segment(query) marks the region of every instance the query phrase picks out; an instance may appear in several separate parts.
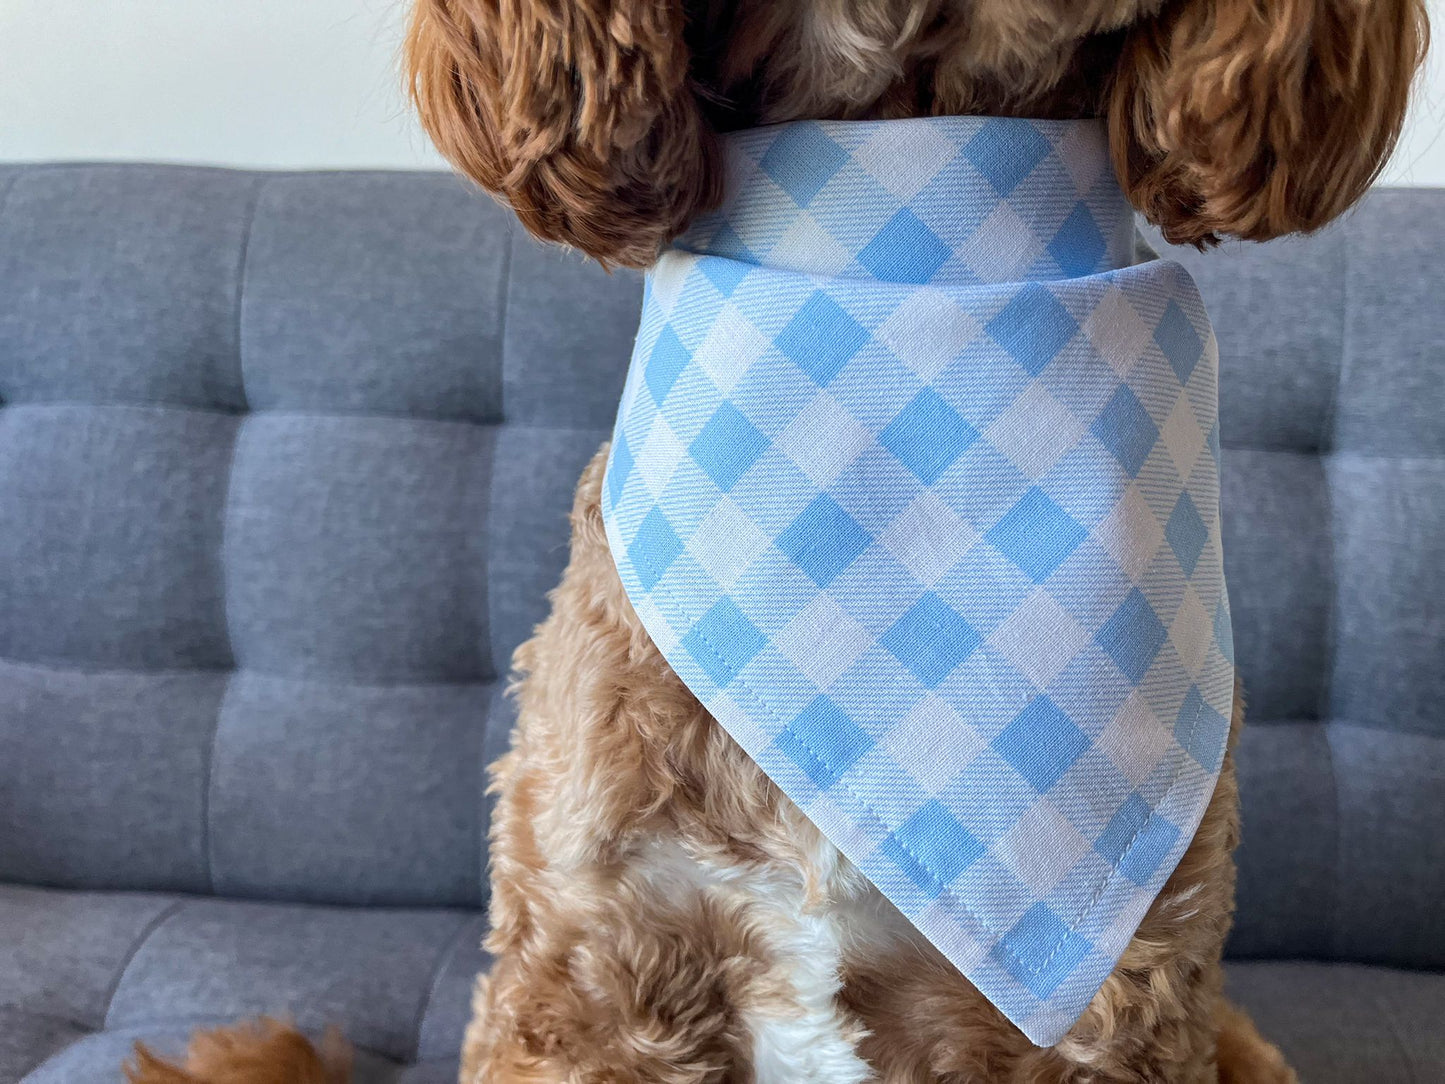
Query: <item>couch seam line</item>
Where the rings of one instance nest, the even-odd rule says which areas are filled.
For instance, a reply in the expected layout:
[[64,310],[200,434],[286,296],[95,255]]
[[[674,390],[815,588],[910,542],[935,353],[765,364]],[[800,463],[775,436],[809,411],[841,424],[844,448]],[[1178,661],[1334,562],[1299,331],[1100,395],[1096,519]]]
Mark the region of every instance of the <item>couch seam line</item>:
[[[197,413],[224,417],[293,418],[335,420],[368,420],[421,423],[489,430],[505,427],[529,432],[594,434],[605,441],[611,432],[611,425],[556,424],[506,420],[499,418],[447,417],[425,413],[407,413],[396,410],[368,410],[332,408],[274,407],[236,409],[161,399],[133,399],[91,400],[61,397],[57,398],[10,400],[7,405],[11,407],[35,409],[78,407],[89,409],[146,410]],[[1373,458],[1435,460],[1445,459],[1445,454],[1435,455],[1398,456],[1390,453],[1380,453]],[[1289,449],[1251,448],[1249,450],[1290,452]],[[1368,453],[1351,453],[1363,458]]]
[[[1333,461],[1338,449],[1338,415],[1343,386],[1351,366],[1353,321],[1351,282],[1354,223],[1348,219],[1343,230],[1341,298],[1341,357],[1322,441],[1325,445],[1320,460],[1327,531],[1330,589],[1324,630],[1325,650],[1316,709],[1321,719],[1330,720],[1334,713],[1334,684],[1339,647],[1339,614],[1341,585],[1334,574],[1339,567],[1338,518],[1335,499]],[[1342,784],[1331,725],[1326,721],[1323,730],[1334,799],[1334,865],[1331,887],[1332,894],[1327,942],[1330,955],[1338,957],[1344,904],[1343,877],[1343,809]]]
[[[26,171],[22,168],[18,168],[13,172],[4,186],[0,191],[0,225],[3,225],[4,217],[8,209],[10,197],[18,183],[21,176]],[[6,404],[2,393],[0,396],[0,407],[4,407]]]
[[1335,752],[1332,725],[1327,721],[1322,727],[1334,801],[1334,867],[1331,879],[1331,892],[1330,921],[1327,933],[1327,947],[1332,959],[1339,959],[1339,933],[1344,894],[1342,890],[1343,828],[1343,805],[1341,793],[1341,780]]
[[512,271],[517,225],[512,221],[507,229],[507,242],[503,255],[500,279],[501,302],[497,333],[498,381],[498,424],[505,424],[507,411],[506,394],[506,346],[512,298]]
[[8,209],[9,200],[22,175],[27,171],[20,167],[11,175],[3,190],[0,190],[0,218],[2,218]]
[[1414,1082],[1420,1079],[1416,1072],[1416,1061],[1409,1046],[1404,1040],[1395,1014],[1387,999],[1377,990],[1371,990],[1370,1000],[1381,1013],[1387,1030],[1404,1066],[1409,1073],[1410,1081]]
[[189,677],[229,679],[239,674],[264,680],[309,685],[371,690],[415,690],[488,688],[502,681],[498,675],[452,680],[435,680],[357,681],[333,674],[295,675],[250,667],[228,666],[204,667],[146,667],[138,666],[92,667],[62,659],[39,660],[14,658],[0,655],[0,665],[69,676],[74,675],[97,678],[116,677],[182,678]]
[[459,927],[443,946],[428,981],[423,987],[422,997],[415,1016],[414,1033],[408,1064],[417,1064],[420,1060],[420,1049],[425,1019],[434,1000],[443,972],[460,949],[463,937],[482,920],[475,916],[468,917],[464,916]]
[[1325,415],[1322,419],[1321,453],[1333,453],[1338,445],[1336,429],[1342,390],[1350,365],[1352,320],[1350,308],[1351,298],[1350,281],[1352,268],[1350,254],[1352,246],[1353,220],[1347,220],[1342,232],[1340,335],[1340,363]]
[[265,176],[256,179],[251,192],[244,227],[241,238],[236,277],[234,331],[236,358],[236,372],[242,412],[249,410],[249,397],[246,387],[244,341],[244,312],[251,243],[262,193],[268,182]]
[[498,697],[494,690],[488,697],[485,721],[478,737],[473,792],[479,797],[473,808],[474,824],[471,849],[474,863],[474,872],[468,887],[475,892],[478,906],[485,908],[489,904],[486,881],[488,844],[490,836],[490,817],[487,813],[487,796],[486,777],[488,741],[495,719]]
[[220,594],[221,619],[224,630],[230,665],[220,672],[225,674],[223,690],[219,699],[204,762],[201,796],[201,836],[207,888],[210,894],[215,895],[215,880],[212,817],[215,762],[220,732],[227,704],[234,688],[236,678],[241,669],[230,612],[230,593],[226,554],[233,513],[233,494],[245,417],[239,416],[232,437],[231,453],[224,479],[225,491],[222,497],[218,546],[216,555]]
[[185,907],[188,901],[181,899],[171,903],[147,923],[128,950],[110,986],[98,1026],[95,1030],[107,1030],[110,1016],[115,998],[126,974],[143,947],[159,929],[163,925]]
[[201,793],[201,843],[208,893],[216,895],[211,817],[213,803],[212,794],[215,778],[215,760],[220,731],[228,700],[232,692],[236,671],[232,670],[225,680],[225,684],[217,704],[215,719],[211,731],[204,760]]

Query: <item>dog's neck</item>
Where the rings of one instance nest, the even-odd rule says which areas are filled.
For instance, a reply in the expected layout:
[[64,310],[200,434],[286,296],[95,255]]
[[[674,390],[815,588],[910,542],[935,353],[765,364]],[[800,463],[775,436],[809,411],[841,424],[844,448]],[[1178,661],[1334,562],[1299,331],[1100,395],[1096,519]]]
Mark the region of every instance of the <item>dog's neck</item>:
[[781,270],[882,281],[958,285],[1069,278],[1117,269],[1136,262],[1133,212],[1113,175],[1102,121],[1016,121],[974,117],[939,117],[877,122],[804,122],[738,132],[727,136],[728,190],[722,207],[696,221],[675,247]]

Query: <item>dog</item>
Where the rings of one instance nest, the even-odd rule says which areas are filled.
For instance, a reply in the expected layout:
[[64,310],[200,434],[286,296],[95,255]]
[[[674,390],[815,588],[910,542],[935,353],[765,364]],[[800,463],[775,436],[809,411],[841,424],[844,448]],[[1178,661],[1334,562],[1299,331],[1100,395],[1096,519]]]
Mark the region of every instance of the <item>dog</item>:
[[[605,448],[582,475],[572,512],[572,554],[548,617],[515,657],[519,719],[511,750],[493,767],[491,973],[479,980],[463,1053],[461,1081],[687,1084],[706,1082],[928,1082],[1279,1084],[1296,1079],[1277,1050],[1222,995],[1221,953],[1233,911],[1238,805],[1232,750],[1244,709],[1237,690],[1228,749],[1198,830],[1113,971],[1066,1036],[1037,1047],[898,913],[720,726],[673,670],[643,626],[618,576],[603,516]],[[1325,226],[1362,196],[1393,147],[1428,36],[1422,0],[428,0],[418,0],[406,49],[417,105],[432,139],[458,168],[504,201],[535,236],[574,247],[607,266],[644,267],[725,194],[723,132],[802,119],[898,119],[940,114],[1105,119],[1114,167],[1127,199],[1175,243],[1209,246],[1228,236],[1256,241]],[[187,1066],[169,1066],[144,1052],[128,1072],[134,1083],[333,1080],[345,1071],[284,1030],[270,1026],[199,1038]]]

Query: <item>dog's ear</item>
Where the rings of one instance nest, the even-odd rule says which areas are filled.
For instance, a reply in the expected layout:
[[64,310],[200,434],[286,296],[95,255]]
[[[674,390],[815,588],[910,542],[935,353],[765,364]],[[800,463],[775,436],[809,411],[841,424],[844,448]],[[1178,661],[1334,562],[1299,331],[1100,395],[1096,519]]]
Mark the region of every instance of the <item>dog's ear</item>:
[[646,266],[696,212],[717,202],[722,181],[716,137],[705,120],[691,84],[682,0],[417,0],[405,51],[413,95],[428,134],[454,165],[511,205],[526,228],[540,237],[573,245],[606,264]]
[[1254,240],[1318,228],[1344,211],[1367,190],[1395,144],[1429,35],[1423,0],[1167,0],[1161,13],[1130,30],[1110,93],[1109,128],[1116,168],[1131,200],[1173,243],[1210,244],[1227,235]]

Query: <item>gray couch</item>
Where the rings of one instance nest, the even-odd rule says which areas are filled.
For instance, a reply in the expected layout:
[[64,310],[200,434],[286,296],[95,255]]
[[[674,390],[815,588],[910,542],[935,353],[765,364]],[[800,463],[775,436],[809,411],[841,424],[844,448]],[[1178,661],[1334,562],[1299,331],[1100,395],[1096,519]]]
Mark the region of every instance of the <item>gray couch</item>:
[[[510,719],[502,682],[510,652],[538,618],[565,558],[565,513],[576,474],[610,427],[638,304],[638,281],[526,241],[505,214],[445,175],[259,174],[166,166],[0,167],[0,1084],[110,1081],[133,1039],[172,1044],[194,1025],[287,1010],[309,1027],[337,1021],[361,1048],[364,1081],[439,1084],[453,1080],[486,901],[482,766],[503,748]],[[1312,1082],[1445,1080],[1445,305],[1445,192],[1381,191],[1346,224],[1312,239],[1183,258],[1198,274],[1223,346],[1226,532],[1238,648],[1252,700],[1241,764],[1247,818],[1231,987]]]

